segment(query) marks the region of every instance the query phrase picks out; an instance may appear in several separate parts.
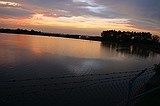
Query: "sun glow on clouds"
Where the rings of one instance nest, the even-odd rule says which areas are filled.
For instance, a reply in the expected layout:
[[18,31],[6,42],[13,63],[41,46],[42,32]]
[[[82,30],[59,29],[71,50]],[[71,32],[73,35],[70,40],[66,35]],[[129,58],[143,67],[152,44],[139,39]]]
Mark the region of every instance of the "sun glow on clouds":
[[118,27],[125,27],[125,24],[130,20],[126,19],[109,19],[94,17],[84,16],[80,16],[74,17],[76,16],[68,17],[58,17],[60,18],[54,17],[48,17],[42,14],[34,14],[31,19],[27,20],[31,22],[31,24],[38,25],[55,26],[61,26],[77,28],[105,28],[109,27],[113,28]]
[[21,6],[21,4],[14,2],[12,2],[0,1],[1,6],[2,5],[15,6]]
[[43,14],[33,14],[31,18],[19,20],[19,19],[2,19],[1,21],[3,20],[3,24],[7,24],[14,25],[14,24],[19,25],[34,25],[38,27],[39,26],[44,26],[57,27],[55,26],[63,27],[67,27],[81,29],[105,29],[128,29],[126,28],[130,25],[128,24],[129,20],[127,19],[108,19],[96,17],[86,16],[80,16],[64,17],[52,17],[46,16]]
[[37,17],[43,17],[43,14],[35,14],[32,16]]

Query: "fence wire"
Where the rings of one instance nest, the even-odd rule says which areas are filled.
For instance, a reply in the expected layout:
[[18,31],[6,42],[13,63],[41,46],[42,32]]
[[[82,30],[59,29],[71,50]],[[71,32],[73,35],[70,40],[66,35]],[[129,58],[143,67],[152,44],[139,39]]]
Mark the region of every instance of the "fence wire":
[[138,95],[141,88],[143,88],[144,84],[146,84],[149,80],[155,73],[153,70],[154,70],[153,67],[152,68],[146,69],[141,71],[138,75],[134,77],[130,80],[129,79],[128,90],[128,96],[126,104],[126,106],[132,106],[133,105],[135,101],[132,99],[137,95]]
[[[128,94],[128,85],[130,80],[138,75],[141,71],[140,69],[139,71],[123,72],[114,73],[98,74],[88,74],[76,76],[62,76],[34,78],[23,79],[1,80],[0,83],[0,103],[3,105],[18,105],[16,106],[23,105],[28,105],[26,106],[33,105],[52,105],[56,106],[65,105],[72,105],[76,106],[89,105],[101,106],[106,105],[112,106],[121,105],[125,104]],[[136,79],[133,86],[131,96],[135,95],[138,90],[154,75],[153,69],[151,68],[150,68]]]

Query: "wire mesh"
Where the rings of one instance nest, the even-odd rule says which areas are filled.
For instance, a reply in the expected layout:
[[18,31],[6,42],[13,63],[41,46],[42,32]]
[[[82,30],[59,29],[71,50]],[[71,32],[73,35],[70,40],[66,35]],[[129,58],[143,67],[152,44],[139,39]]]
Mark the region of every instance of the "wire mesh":
[[[18,79],[6,80],[0,81],[0,103],[3,105],[35,105],[49,105],[53,104],[54,106],[65,105],[72,105],[76,106],[89,105],[93,105],[97,106],[102,105],[100,106],[107,105],[114,106],[118,105],[123,104],[126,99],[127,99],[128,91],[128,82],[133,78],[138,75],[141,71],[133,71],[129,72],[108,73],[104,74],[87,74],[76,76],[65,76],[47,77],[24,79]],[[139,88],[140,88],[150,79],[153,74],[152,70],[148,70],[135,80],[134,85],[132,89],[132,97],[136,92]]]
[[131,106],[136,102],[133,98],[137,95],[139,94],[141,88],[143,88],[143,87],[152,77],[155,73],[153,70],[155,69],[152,67],[151,68],[143,70],[138,75],[134,77],[130,80],[129,81],[128,92],[128,96],[126,104],[126,106]]

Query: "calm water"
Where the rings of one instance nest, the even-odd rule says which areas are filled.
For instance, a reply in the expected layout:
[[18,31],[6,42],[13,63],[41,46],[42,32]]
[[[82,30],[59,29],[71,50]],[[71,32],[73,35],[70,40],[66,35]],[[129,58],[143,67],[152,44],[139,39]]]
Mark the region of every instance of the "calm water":
[[126,45],[107,44],[96,41],[91,41],[72,39],[52,37],[34,36],[25,35],[5,34],[0,34],[0,66],[1,70],[0,78],[4,77],[4,76],[13,78],[23,76],[23,77],[38,76],[42,76],[60,74],[58,75],[67,74],[77,74],[100,73],[116,72],[125,71],[132,71],[146,68],[154,65],[155,64],[160,62],[160,55],[151,51],[142,48],[134,47],[130,47]]
[[[18,80],[40,78],[46,78],[51,77],[64,76],[68,75],[71,76],[75,76],[85,74],[94,74],[98,73],[99,74],[115,72],[125,72],[141,70],[145,68],[151,67],[155,64],[160,62],[160,55],[152,51],[134,46],[123,45],[108,43],[104,43],[96,41],[92,41],[73,39],[53,37],[36,36],[24,35],[8,34],[4,34],[0,33],[0,76],[1,86],[10,87],[12,88],[21,86],[19,87],[24,88],[22,87],[35,84],[46,83],[53,83],[53,80],[41,81],[31,81],[25,82],[21,81],[12,83],[3,83],[3,81]],[[9,95],[14,97],[10,100],[10,104],[11,103],[17,100],[12,100],[16,95],[12,92],[18,92],[22,91],[22,94],[26,92],[24,89],[14,89],[13,91],[9,91]],[[38,101],[36,101],[37,95],[30,96],[35,103],[40,103],[41,99],[44,95],[44,91],[39,97]],[[81,98],[83,94],[82,93],[87,91],[84,88],[83,91],[78,91],[71,94],[73,98],[77,96],[77,92],[79,92],[78,98]],[[42,92],[41,87],[36,88],[34,87],[36,92]],[[56,95],[62,95],[63,98],[66,93],[67,96],[66,91],[61,94]],[[27,92],[33,90],[32,88],[27,88]],[[96,97],[102,98],[100,102],[104,101],[102,97],[98,97],[96,93]],[[3,98],[5,99],[0,100],[5,103],[7,99]],[[47,94],[53,94],[52,93],[47,90]],[[50,97],[45,95],[49,99],[46,99],[52,101]],[[80,79],[70,79],[70,81],[76,80]],[[89,94],[93,94],[92,90],[91,90]],[[93,97],[93,95],[89,95],[88,97]],[[104,91],[101,89],[104,92],[110,92],[108,91]],[[91,98],[94,100],[97,98]],[[8,91],[3,91],[7,93]],[[6,93],[3,94],[6,95]],[[48,103],[48,101],[45,102]]]

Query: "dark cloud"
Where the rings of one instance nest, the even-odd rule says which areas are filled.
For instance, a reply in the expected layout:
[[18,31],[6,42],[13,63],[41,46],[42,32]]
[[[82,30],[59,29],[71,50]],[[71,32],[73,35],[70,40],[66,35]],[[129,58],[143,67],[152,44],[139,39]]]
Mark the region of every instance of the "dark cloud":
[[[79,16],[91,16],[107,18],[114,18],[121,17],[119,18],[123,17],[118,13],[110,9],[105,7],[106,6],[100,5],[95,3],[94,0],[78,0],[75,2],[76,0],[13,0],[14,2],[23,3],[29,3],[36,6],[39,6],[46,9],[44,12],[46,16],[54,16],[54,14],[57,14],[57,17],[62,17]],[[62,12],[62,11],[66,11],[67,12]]]
[[6,16],[17,17],[17,18],[20,17],[30,17],[33,13],[29,11],[24,10],[19,8],[4,8],[0,7],[0,15]]
[[55,10],[52,12],[57,12],[57,15],[59,10],[63,10],[67,12],[67,14],[65,13],[60,13],[61,15],[59,16],[63,16],[62,14],[66,14],[64,16],[78,16],[87,15],[100,17],[107,18],[122,18],[139,19],[149,21],[149,20],[153,21],[154,20],[159,22],[160,16],[160,8],[159,10],[160,5],[160,1],[158,0],[5,0],[7,1],[11,1],[23,3],[31,3],[31,4],[45,8],[46,8],[46,13],[50,14],[48,13],[51,12],[47,10]]
[[111,8],[113,11],[118,12],[120,13],[118,14],[124,15],[123,17],[129,18],[133,20],[137,20],[148,21],[156,23],[160,23],[160,8],[159,10],[160,5],[160,1],[158,0],[95,0],[96,2],[97,3],[105,5],[107,7]]
[[150,27],[155,28],[159,27],[159,24],[156,24],[148,21],[144,21],[140,20],[141,21],[137,20],[130,20],[129,23],[132,24],[137,25],[135,26],[140,26],[146,28],[152,28]]
[[106,18],[123,18],[123,15],[122,15],[116,11],[113,10],[99,3],[99,4],[93,1],[95,0],[7,0],[5,1],[10,1],[19,3],[25,6],[25,3],[28,3],[32,5],[38,6],[43,8],[43,9],[42,13],[46,16],[51,16],[55,17],[55,13],[57,17],[64,17],[81,16],[92,16]]
[[15,2],[11,1],[13,2],[7,0],[6,1],[2,1],[2,3],[0,0],[0,15],[9,17],[13,17],[17,18],[22,17],[29,17],[34,13],[31,11],[23,8],[23,7],[19,2]]

